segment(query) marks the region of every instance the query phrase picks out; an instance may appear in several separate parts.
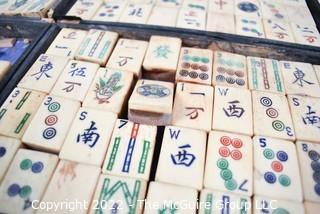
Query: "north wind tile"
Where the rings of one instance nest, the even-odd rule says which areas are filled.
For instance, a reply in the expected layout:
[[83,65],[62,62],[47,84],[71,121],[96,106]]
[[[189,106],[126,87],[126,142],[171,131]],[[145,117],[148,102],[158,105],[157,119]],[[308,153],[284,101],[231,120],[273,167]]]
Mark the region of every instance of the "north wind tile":
[[149,17],[152,9],[152,5],[150,4],[129,4],[124,10],[120,18],[120,22],[132,23],[139,24],[146,24]]
[[183,28],[199,30],[205,30],[206,22],[206,14],[204,11],[195,9],[185,8],[181,8],[177,19],[177,23],[176,27],[179,28]]
[[126,3],[124,2],[106,2],[100,7],[94,16],[91,20],[97,21],[110,22],[115,22],[119,21],[121,15],[126,6]]
[[[179,10],[176,8],[172,7],[158,6],[153,7],[153,8],[149,18],[147,22],[148,25],[155,25],[171,27],[175,27],[178,14]],[[166,14],[164,17],[163,14]]]
[[[233,34],[235,34],[236,30],[235,29],[235,19],[234,15],[230,14],[219,13],[213,12],[208,12],[207,17],[206,31],[219,32]],[[219,21],[223,19],[224,20],[223,22]],[[214,1],[209,1],[212,2]]]
[[294,37],[297,43],[314,46],[320,47],[320,35],[316,27],[311,25],[305,25],[301,24],[291,23],[291,28],[293,32]]
[[289,23],[285,21],[276,21],[269,19],[263,19],[263,21],[266,37],[268,39],[281,41],[288,42],[293,42],[294,44],[295,40],[293,34],[290,27]]
[[261,19],[257,18],[249,18],[241,16],[236,16],[236,33],[239,35],[253,37],[261,38],[265,38],[265,35],[262,22]]
[[214,14],[216,13],[220,13],[234,15],[235,11],[234,2],[234,0],[218,0],[216,1],[209,1],[208,12],[210,12]]
[[304,208],[303,203],[299,203],[287,200],[280,200],[270,197],[255,196],[253,199],[253,203],[252,204],[254,205],[253,210],[253,214],[277,213],[281,213],[300,214],[304,214]]
[[69,16],[75,16],[80,18],[84,20],[90,20],[94,15],[103,2],[102,0],[77,0],[76,2],[67,13],[66,15]]

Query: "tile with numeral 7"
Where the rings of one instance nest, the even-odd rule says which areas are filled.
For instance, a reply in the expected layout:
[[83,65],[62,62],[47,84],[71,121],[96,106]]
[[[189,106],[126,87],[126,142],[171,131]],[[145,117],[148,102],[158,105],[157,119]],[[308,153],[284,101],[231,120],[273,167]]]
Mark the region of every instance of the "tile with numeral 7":
[[253,210],[253,214],[257,214],[274,213],[272,214],[281,213],[300,214],[304,214],[304,208],[303,203],[299,203],[287,200],[279,200],[275,198],[266,197],[262,196],[256,196],[253,198],[253,202],[252,204],[254,205]]

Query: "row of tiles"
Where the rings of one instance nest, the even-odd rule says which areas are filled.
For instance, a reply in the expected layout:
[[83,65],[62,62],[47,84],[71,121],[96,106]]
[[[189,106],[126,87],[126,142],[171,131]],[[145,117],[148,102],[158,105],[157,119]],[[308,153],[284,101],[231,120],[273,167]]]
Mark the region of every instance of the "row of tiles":
[[0,14],[3,15],[14,15],[31,16],[35,16],[46,17],[48,12],[53,6],[56,3],[55,0],[32,0],[24,1],[8,0],[4,0],[0,2]]

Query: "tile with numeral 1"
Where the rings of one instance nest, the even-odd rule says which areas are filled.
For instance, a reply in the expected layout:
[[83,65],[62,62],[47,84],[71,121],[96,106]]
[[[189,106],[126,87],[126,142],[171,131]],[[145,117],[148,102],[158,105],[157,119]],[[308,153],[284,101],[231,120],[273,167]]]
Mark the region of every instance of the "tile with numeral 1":
[[178,17],[177,19],[177,23],[176,27],[179,28],[184,28],[198,30],[205,30],[206,20],[206,13],[202,10],[193,9],[189,8],[181,8],[179,11]]
[[261,10],[263,18],[268,19],[275,20],[276,22],[279,21],[285,21],[288,19],[284,4],[280,4],[283,3],[278,1],[272,0],[260,0],[261,6]]
[[94,15],[103,2],[102,0],[87,0],[83,1],[79,0],[81,1],[76,1],[75,3],[67,13],[66,16],[75,16],[80,18],[84,20],[90,20]]
[[291,28],[293,32],[294,37],[297,43],[307,45],[320,47],[320,35],[316,27],[312,25],[305,25],[301,24],[291,23]]
[[90,164],[94,165],[101,166],[104,159],[105,155],[117,117],[116,114],[110,112],[106,112],[85,108],[80,108],[73,122],[63,145],[60,152],[59,157],[60,159],[64,159],[81,163]]
[[0,170],[0,184],[3,178],[17,151],[20,148],[21,144],[20,140],[13,138],[8,137],[0,136],[0,161],[1,165]]
[[33,201],[37,200],[41,200],[43,194],[58,162],[58,158],[56,155],[40,152],[23,149],[19,149],[17,153],[4,178],[0,187],[0,213],[34,213],[32,206]]
[[118,37],[118,33],[115,32],[99,30],[95,29],[91,29],[86,36],[80,46],[75,56],[76,59],[90,62],[99,64],[101,66],[105,66],[110,55],[116,42]]
[[58,35],[57,35],[55,39],[51,44],[49,48],[47,49],[46,54],[51,55],[56,55],[62,57],[67,57],[72,59],[76,53],[76,52],[84,39],[87,33],[87,31],[69,28],[62,28]]
[[133,74],[128,72],[117,70],[105,68],[100,68],[97,73],[91,85],[85,98],[82,106],[85,107],[112,112],[118,114],[118,115],[122,113],[125,107],[125,103],[127,102],[133,79]]
[[261,196],[256,196],[253,198],[253,202],[252,204],[254,205],[253,210],[253,214],[257,214],[274,213],[272,214],[281,213],[300,214],[304,214],[304,208],[303,203],[299,203],[287,200],[280,200],[276,199],[276,197],[273,198]]
[[109,174],[119,176],[129,177],[147,180],[149,179],[150,172],[157,131],[157,127],[135,123],[127,120],[121,119],[117,119],[115,126],[105,159],[102,171],[105,174]]
[[[207,17],[206,31],[215,32],[220,32],[224,33],[235,34],[236,30],[235,29],[235,20],[234,15],[230,14],[218,13],[212,12],[208,12]],[[225,22],[221,22],[222,18],[224,21]],[[212,2],[214,1],[209,1]]]
[[71,60],[64,69],[51,92],[52,95],[60,96],[62,97],[79,101],[83,101],[90,86],[97,72],[99,65],[93,63],[74,60]]
[[[155,6],[153,8],[149,18],[147,22],[148,25],[154,25],[171,27],[175,27],[178,14],[179,11],[178,8],[170,7],[165,7]],[[163,14],[166,13],[166,14],[164,17]]]
[[320,204],[319,203],[315,203],[306,201],[304,203],[305,213],[308,214],[317,214],[319,212],[320,208]]
[[[203,185],[203,179],[205,159],[206,144],[207,136],[206,132],[187,128],[183,128],[176,126],[167,126],[165,129],[156,175],[155,180],[159,182],[170,183],[176,185],[191,187],[200,190]],[[185,179],[181,180],[179,176],[188,177],[193,177],[193,179]],[[194,178],[193,175],[198,175]]]
[[141,73],[141,69],[144,57],[148,46],[148,42],[139,40],[127,39],[122,39],[122,38],[118,40],[117,44],[114,49],[106,66],[106,67],[116,69],[123,71],[127,71],[132,73],[136,75],[134,76],[140,77]]
[[135,3],[131,3],[127,5],[127,6],[122,13],[122,14],[119,21],[122,22],[129,23],[142,24],[146,24],[152,10],[152,7],[154,7],[150,4],[145,4],[139,3],[133,4]]
[[247,214],[251,213],[251,198],[247,196],[232,194],[226,192],[212,191],[214,190],[204,189],[201,192],[200,197],[199,210],[198,214],[211,214],[220,213],[243,214]]
[[126,2],[122,1],[124,2],[118,1],[120,2],[106,2],[100,7],[91,20],[97,21],[110,22],[115,22],[119,21],[121,15],[126,5]]
[[278,61],[273,59],[262,58],[256,57],[247,57],[248,73],[249,88],[252,90],[264,91],[268,92],[272,92],[276,93],[285,94],[285,88],[284,84],[280,65]]
[[[100,173],[100,168],[96,166],[91,165],[81,164],[74,162],[64,160],[60,160],[60,161],[53,175],[41,201],[41,203],[54,203],[58,204],[67,200],[70,204],[76,201],[80,202],[82,206],[75,206],[74,212],[84,214],[88,212],[89,206],[94,193],[95,189]],[[67,207],[63,206],[58,206],[54,213],[65,213],[69,211]],[[41,209],[41,205],[40,208],[37,212],[37,214],[44,213],[51,213],[45,209]],[[87,207],[82,207],[86,203]]]
[[320,84],[320,65],[313,65],[314,70],[316,74],[319,84]]
[[265,35],[262,21],[258,18],[254,18],[241,16],[236,16],[236,34],[244,36],[261,38],[265,38]]
[[246,89],[235,88],[220,86],[215,87],[214,104],[213,112],[212,129],[215,130],[232,132],[252,136],[253,132],[252,109],[251,92]]
[[300,140],[310,141],[319,143],[320,133],[320,98],[314,98],[310,97],[302,96],[289,95],[288,98],[289,104],[291,111],[292,118],[295,130],[296,138]]
[[287,99],[285,95],[278,94],[258,91],[252,91],[253,108],[254,130],[254,135],[261,135],[295,141],[295,132],[294,130]]
[[31,147],[41,150],[59,153],[59,152],[67,134],[74,118],[80,107],[80,102],[66,99],[64,98],[52,96],[48,95],[50,96],[46,96],[22,138],[23,143]]
[[144,205],[144,201],[147,189],[147,182],[142,180],[130,178],[120,177],[108,175],[101,175],[98,182],[93,199],[91,205],[89,214],[98,213],[111,213],[109,212],[124,213],[141,214],[143,210]]
[[[182,214],[196,214],[196,206],[198,191],[197,193],[196,189],[179,186],[157,182],[151,182],[149,185],[144,213],[145,214],[173,213]],[[156,204],[156,207],[153,206]]]
[[12,137],[20,139],[29,125],[45,96],[45,94],[38,92],[20,88],[17,87],[13,90],[0,109],[0,134],[6,136]]
[[284,79],[284,83],[286,90],[286,94],[305,95],[317,97],[320,97],[320,86],[317,80],[317,78],[314,70],[311,64],[299,62],[282,61],[280,62],[281,66],[282,74]]
[[266,37],[268,39],[294,43],[295,41],[291,28],[288,22],[284,21],[275,21],[271,19],[263,19],[263,21]]
[[252,168],[253,164],[252,139],[248,136],[240,135],[223,132],[212,131],[209,135],[205,170],[204,183],[205,188],[244,195],[251,196],[253,192],[253,172]]
[[181,82],[177,84],[172,117],[172,125],[202,130],[206,131],[210,131],[211,129],[212,120],[213,102],[214,88],[210,86],[206,86],[202,85],[187,83],[181,83]]
[[212,84],[215,86],[228,86],[232,87],[247,88],[248,86],[247,78],[248,78],[247,74],[247,70],[246,57],[242,55],[235,54],[227,52],[216,51],[214,55],[213,71]]
[[273,138],[258,136],[253,137],[254,167],[254,195],[261,195],[277,199],[290,200],[302,202],[303,197],[302,194],[302,189],[297,155],[295,146],[293,142]]
[[208,10],[209,12],[216,13],[227,14],[234,15],[235,8],[234,4],[235,6],[234,0],[219,0],[217,1],[209,1]]
[[257,18],[262,17],[262,15],[261,8],[259,0],[235,0],[235,15],[238,16],[242,16],[246,17]]

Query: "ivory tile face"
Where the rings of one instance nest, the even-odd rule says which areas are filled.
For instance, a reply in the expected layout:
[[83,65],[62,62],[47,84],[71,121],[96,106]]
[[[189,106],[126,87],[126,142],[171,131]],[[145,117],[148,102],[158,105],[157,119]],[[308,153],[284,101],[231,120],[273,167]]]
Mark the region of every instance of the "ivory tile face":
[[[205,161],[206,141],[207,137],[206,132],[202,131],[185,128],[182,128],[174,126],[167,126],[164,133],[159,160],[157,168],[156,176],[155,180],[159,182],[170,183],[175,185],[179,185],[194,188],[199,190],[202,189],[203,183],[203,178]],[[190,178],[192,177],[192,179],[181,179],[181,177]]]
[[84,107],[89,107],[94,109],[107,111],[112,112],[119,115],[122,111],[127,100],[129,95],[129,93],[133,79],[133,74],[128,72],[105,68],[100,68],[97,73],[89,89],[83,104]]
[[189,9],[202,11],[204,14],[207,10],[208,2],[207,0],[183,0],[182,8],[183,6],[183,8],[187,8]]
[[261,9],[260,5],[259,0],[235,0],[235,15],[240,16],[256,18],[258,18],[262,16]]
[[[177,8],[181,7],[184,0],[173,0],[169,1],[165,0],[157,0],[156,3],[156,7],[161,6],[159,7],[163,7],[170,8],[168,7]],[[168,14],[167,14],[165,15],[170,15]]]
[[318,213],[320,208],[320,204],[319,203],[315,203],[309,202],[305,201],[307,202],[304,202],[305,213],[308,214],[316,214]]
[[196,84],[186,83],[178,83],[176,89],[175,99],[174,103],[172,123],[173,125],[178,126],[209,131],[211,130],[212,118],[214,89],[210,86],[204,86]]
[[141,214],[143,209],[143,200],[144,200],[147,188],[147,183],[148,182],[136,179],[119,177],[107,175],[101,175],[98,182],[89,213],[91,214],[96,213],[109,213],[115,211],[121,213],[132,213]]
[[316,74],[319,84],[320,84],[320,65],[313,65],[314,70]]
[[253,57],[247,57],[248,71],[249,88],[252,90],[264,91],[268,92],[272,92],[276,93],[285,94],[285,87],[283,81],[280,64],[277,60],[263,58]]
[[20,88],[15,88],[11,93],[4,103],[0,109],[0,134],[6,136],[12,137],[20,139],[29,125],[37,110],[45,96],[43,93],[28,90]]
[[71,60],[67,65],[61,74],[53,89],[51,94],[79,101],[83,101],[93,79],[100,65],[97,64],[75,60]]
[[[41,201],[43,203],[54,203],[58,204],[66,201],[71,204],[77,201],[82,204],[87,203],[87,207],[75,206],[73,212],[81,214],[87,213],[90,203],[94,193],[95,189],[100,173],[100,168],[96,166],[81,164],[64,160],[60,160],[60,161],[54,173]],[[71,212],[64,206],[58,206],[58,208],[54,213],[62,213]],[[48,212],[44,209],[39,209],[37,213],[53,213],[53,209]]]
[[239,35],[251,37],[264,38],[265,38],[265,35],[262,22],[261,19],[255,18],[248,18],[244,17],[236,16],[236,33]]
[[291,23],[294,23],[302,25],[312,26],[316,26],[316,25],[308,7],[302,7],[299,5],[285,5],[285,7],[287,15],[288,18]]
[[260,0],[261,5],[261,9],[263,17],[263,18],[268,19],[282,21],[284,21],[288,19],[285,7],[282,3],[283,3],[283,1],[265,0]]
[[72,122],[80,106],[80,102],[53,96],[46,96],[22,138],[23,143],[36,149],[59,153],[62,145],[67,135]]
[[0,137],[0,161],[1,165],[0,170],[0,184],[5,174],[15,155],[21,144],[20,140],[14,139],[16,138],[12,138],[1,136]]
[[254,128],[254,135],[261,135],[295,141],[295,133],[293,127],[292,121],[288,104],[286,97],[283,95],[271,93],[255,91],[252,91],[253,108]]
[[120,22],[132,23],[139,24],[146,24],[152,10],[152,5],[150,4],[129,4],[124,10],[120,18]]
[[253,214],[275,213],[281,213],[300,214],[304,214],[304,207],[302,203],[292,202],[293,201],[278,200],[274,198],[269,198],[265,197],[255,196],[253,199],[253,204],[255,205],[253,208]]
[[58,157],[56,155],[23,149],[19,149],[0,187],[0,213],[34,213],[32,206],[32,202],[36,200],[40,201],[42,196],[54,170],[58,161]]
[[123,71],[127,71],[132,73],[139,77],[141,74],[141,69],[143,60],[148,46],[148,42],[138,40],[126,39],[119,39],[115,48],[112,53],[111,57],[108,61],[107,66],[109,68],[117,69]]
[[291,23],[291,28],[295,38],[296,42],[301,44],[315,46],[320,47],[320,35],[316,27],[311,25],[304,25]]
[[[152,11],[149,18],[147,22],[148,25],[155,25],[171,27],[175,27],[178,14],[178,9],[173,7],[167,7],[163,5],[164,6],[160,5],[162,6],[157,6],[153,7]],[[166,1],[169,3],[171,3],[171,1]],[[166,14],[165,16],[162,14]]]
[[[224,33],[235,34],[236,30],[235,29],[235,19],[234,15],[228,14],[218,13],[212,12],[208,12],[207,17],[207,22],[206,29],[207,31],[216,32],[220,32]],[[223,20],[221,19],[225,20],[222,22],[218,20]],[[213,2],[215,1],[211,1],[209,2]]]
[[177,19],[177,23],[176,27],[179,28],[183,28],[199,30],[205,30],[206,22],[206,13],[202,10],[193,9],[189,8],[181,8]]
[[34,90],[40,91],[46,93],[50,93],[54,85],[67,63],[69,59],[62,57],[52,55],[42,54],[33,65],[25,75],[21,81],[19,82],[18,87]]
[[284,21],[276,21],[269,19],[263,19],[263,21],[266,37],[268,39],[281,41],[288,42],[295,42],[293,34],[291,31],[290,24]]
[[59,156],[60,159],[64,159],[81,163],[92,164],[100,167],[104,159],[105,155],[114,126],[117,117],[114,113],[98,111],[96,110],[84,108],[80,108],[80,109],[68,133],[66,140],[61,149]]
[[[149,186],[147,197],[146,199],[149,204],[156,204],[159,206],[153,207],[149,205],[145,206],[144,214],[172,213],[182,214],[195,214],[196,212],[197,191],[195,189],[178,186],[167,184],[155,182],[151,182]],[[188,204],[188,207],[183,205]]]
[[206,189],[203,189],[201,192],[200,199],[200,203],[199,214],[208,214],[223,213],[225,212],[233,214],[244,214],[251,213],[251,201],[250,197],[243,196],[226,193],[222,192],[214,191]]
[[318,98],[304,97],[300,96],[290,95],[288,98],[289,104],[291,111],[292,118],[296,134],[296,139],[301,140],[316,142],[320,143],[320,103],[320,99]]
[[121,15],[126,6],[126,3],[124,2],[106,2],[101,6],[95,14],[92,20],[96,21],[111,22],[115,22],[119,21]]
[[87,33],[86,31],[68,28],[63,28],[56,37],[54,41],[53,41],[48,49],[47,48],[46,54],[52,55],[56,55],[62,57],[67,57],[72,59],[76,53],[76,52],[81,44]]
[[237,133],[252,136],[253,132],[252,113],[252,107],[251,94],[250,90],[233,88],[218,86],[215,89],[213,116],[212,129],[215,130],[225,131]]
[[66,15],[69,16],[74,16],[79,17],[84,20],[90,20],[94,15],[103,2],[102,0],[78,0],[80,1],[76,1],[76,2],[68,12]]
[[291,142],[273,138],[256,136],[253,138],[254,158],[254,195],[263,195],[274,199],[274,198],[286,200],[290,200],[302,202],[303,198],[302,193],[302,189],[298,162],[295,145]]
[[9,70],[11,66],[9,61],[6,61],[0,60],[0,80],[4,77]]
[[234,193],[242,195],[251,196],[253,192],[253,172],[252,168],[253,164],[252,141],[250,137],[241,135],[232,134],[224,132],[211,131],[209,136],[207,153],[205,170],[204,183],[205,188]]
[[285,61],[281,61],[280,63],[281,65],[282,73],[284,80],[286,91],[287,94],[304,95],[312,96],[316,97],[320,97],[320,87],[314,70],[313,69],[312,65],[307,63],[293,62]]
[[234,4],[235,6],[234,0],[226,0],[222,1],[221,0],[217,1],[209,1],[209,6],[208,11],[210,12],[217,13],[221,13],[234,15],[235,8]]
[[241,55],[224,52],[216,51],[214,55],[213,73],[212,84],[216,86],[226,86],[242,88],[246,88],[248,87],[247,78],[247,72],[246,57]]

